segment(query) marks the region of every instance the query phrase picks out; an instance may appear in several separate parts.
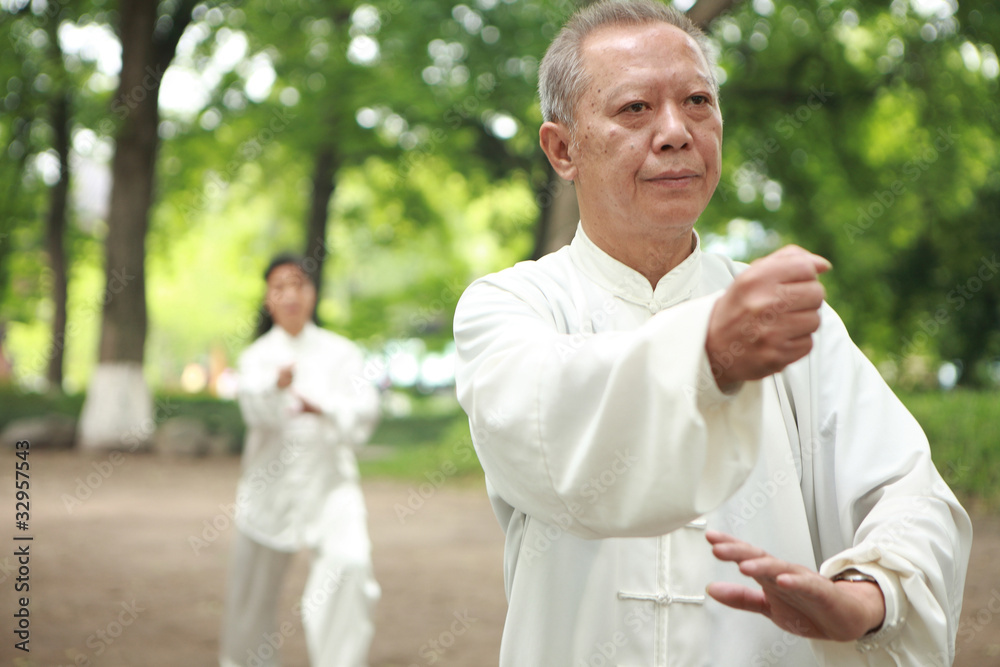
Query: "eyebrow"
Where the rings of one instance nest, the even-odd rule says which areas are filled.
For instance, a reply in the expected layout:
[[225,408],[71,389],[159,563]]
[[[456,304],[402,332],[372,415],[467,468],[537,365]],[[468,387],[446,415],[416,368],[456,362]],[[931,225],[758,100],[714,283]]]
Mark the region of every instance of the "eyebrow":
[[[621,84],[611,89],[608,93],[608,98],[612,98],[634,86],[634,84],[628,83]],[[705,85],[714,96],[714,88],[710,79],[705,75],[701,73],[698,73],[695,78],[700,82]]]

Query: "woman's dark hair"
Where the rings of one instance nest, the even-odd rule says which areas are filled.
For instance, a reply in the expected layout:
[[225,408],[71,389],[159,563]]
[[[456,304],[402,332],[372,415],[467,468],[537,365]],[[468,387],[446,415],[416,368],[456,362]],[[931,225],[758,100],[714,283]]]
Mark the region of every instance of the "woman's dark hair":
[[[264,272],[263,276],[266,282],[274,270],[280,266],[289,265],[296,266],[314,285],[318,290],[317,278],[314,273],[308,270],[306,261],[301,255],[285,252],[277,255],[272,258]],[[255,338],[258,338],[269,331],[275,324],[267,308],[266,303],[262,303],[259,313]],[[311,317],[314,323],[319,324],[315,306]]]

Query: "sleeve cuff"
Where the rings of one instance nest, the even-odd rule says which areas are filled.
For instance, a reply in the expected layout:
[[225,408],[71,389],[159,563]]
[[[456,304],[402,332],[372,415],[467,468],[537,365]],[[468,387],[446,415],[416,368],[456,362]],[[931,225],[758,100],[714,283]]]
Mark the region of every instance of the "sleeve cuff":
[[[690,334],[697,342],[698,346],[697,350],[698,358],[696,374],[691,385],[683,388],[689,398],[693,398],[698,410],[704,412],[714,410],[730,402],[739,394],[745,383],[735,383],[724,390],[719,387],[713,372],[705,345],[709,320],[716,302],[724,292],[720,290],[709,295],[689,301],[678,307],[688,309],[684,316],[690,324]],[[663,326],[676,327],[676,321],[672,319],[663,319],[669,324]],[[663,313],[677,314],[674,309],[669,309]],[[655,326],[662,326],[654,315]],[[657,336],[654,329],[653,337]]]
[[697,406],[702,412],[717,408],[729,402],[738,395],[745,383],[741,381],[723,389],[719,387],[711,367],[707,352],[702,348],[700,357],[698,374],[699,384],[697,388]]
[[324,412],[335,425],[341,438],[349,437],[354,421],[354,417],[350,410],[339,404],[329,406],[324,408]]

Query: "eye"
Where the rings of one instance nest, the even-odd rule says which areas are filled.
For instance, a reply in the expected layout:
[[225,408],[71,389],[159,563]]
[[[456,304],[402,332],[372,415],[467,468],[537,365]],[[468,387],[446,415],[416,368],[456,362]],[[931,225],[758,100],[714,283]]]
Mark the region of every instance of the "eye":
[[709,96],[701,94],[695,94],[688,99],[696,106],[700,106],[707,105],[711,103],[711,99]]
[[645,102],[632,102],[624,107],[622,110],[623,112],[632,113],[639,113],[643,111],[649,107]]

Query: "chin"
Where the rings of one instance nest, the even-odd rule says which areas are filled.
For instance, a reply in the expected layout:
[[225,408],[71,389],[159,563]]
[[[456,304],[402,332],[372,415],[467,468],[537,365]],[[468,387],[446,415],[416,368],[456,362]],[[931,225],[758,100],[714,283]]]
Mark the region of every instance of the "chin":
[[697,215],[678,215],[676,211],[671,211],[670,214],[662,214],[651,216],[651,222],[649,226],[654,233],[668,233],[672,234],[688,232],[692,229],[697,219]]

